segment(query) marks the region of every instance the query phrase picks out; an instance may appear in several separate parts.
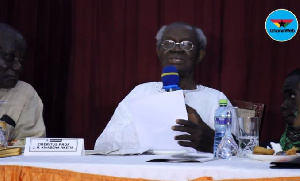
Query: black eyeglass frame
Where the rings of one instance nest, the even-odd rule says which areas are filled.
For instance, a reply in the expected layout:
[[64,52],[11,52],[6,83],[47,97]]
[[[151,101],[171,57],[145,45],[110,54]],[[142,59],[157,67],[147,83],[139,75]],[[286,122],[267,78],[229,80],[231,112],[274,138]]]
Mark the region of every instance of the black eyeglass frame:
[[[161,44],[162,47],[166,50],[171,50],[175,48],[177,44],[178,45],[179,45],[182,50],[187,51],[191,51],[193,49],[194,45],[191,41],[188,41],[184,40],[186,41],[182,41],[179,43],[174,42],[176,41],[170,40],[164,40]],[[170,43],[174,44],[173,45],[171,48],[167,48],[164,46],[164,42],[168,42],[167,41]],[[184,48],[185,44],[184,46],[185,43],[189,43],[191,44],[191,48],[189,49]]]

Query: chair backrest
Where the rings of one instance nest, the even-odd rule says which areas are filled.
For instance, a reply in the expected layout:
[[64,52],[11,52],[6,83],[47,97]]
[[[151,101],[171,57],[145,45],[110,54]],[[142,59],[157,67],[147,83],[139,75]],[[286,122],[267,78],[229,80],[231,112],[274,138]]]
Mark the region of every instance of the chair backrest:
[[245,102],[247,101],[236,100],[232,99],[234,100],[230,100],[231,104],[235,107],[239,107],[236,110],[237,117],[254,117],[254,116],[259,118],[260,122],[262,121],[263,113],[265,105],[261,103]]

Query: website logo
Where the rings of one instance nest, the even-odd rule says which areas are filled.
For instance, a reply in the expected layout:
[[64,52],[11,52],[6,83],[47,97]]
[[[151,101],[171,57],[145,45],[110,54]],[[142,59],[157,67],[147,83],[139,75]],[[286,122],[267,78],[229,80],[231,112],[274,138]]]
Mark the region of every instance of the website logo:
[[268,35],[274,40],[282,42],[287,41],[291,39],[296,35],[298,28],[298,22],[296,17],[292,12],[285,9],[278,9],[270,13],[266,20],[265,24],[265,28]]

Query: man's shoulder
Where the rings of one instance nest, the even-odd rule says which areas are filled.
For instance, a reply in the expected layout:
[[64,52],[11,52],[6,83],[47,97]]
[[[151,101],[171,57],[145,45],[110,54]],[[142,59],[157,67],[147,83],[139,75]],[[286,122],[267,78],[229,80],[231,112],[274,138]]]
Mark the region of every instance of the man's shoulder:
[[216,89],[201,85],[200,84],[199,89],[202,91],[198,91],[204,94],[214,94],[215,95],[224,94],[224,93]]
[[23,81],[19,80],[14,88],[17,89],[24,89],[29,91],[30,92],[36,92],[34,88],[30,84]]
[[133,89],[157,89],[160,84],[162,85],[162,83],[160,82],[145,82],[147,83],[143,83],[138,85]]
[[33,86],[28,83],[19,80],[14,88],[13,88],[9,91],[16,94],[22,94],[23,96],[30,97],[30,99],[34,97],[39,97],[38,93],[36,91]]
[[136,86],[131,92],[131,93],[138,94],[136,93],[149,94],[158,93],[162,91],[162,83],[160,82],[145,82],[147,83],[143,83]]
[[161,82],[146,82],[148,83],[143,83],[136,86],[135,87],[135,88],[131,90],[129,94],[127,95],[125,99],[130,99],[143,97],[148,95],[152,95],[155,94],[160,93],[161,89]]

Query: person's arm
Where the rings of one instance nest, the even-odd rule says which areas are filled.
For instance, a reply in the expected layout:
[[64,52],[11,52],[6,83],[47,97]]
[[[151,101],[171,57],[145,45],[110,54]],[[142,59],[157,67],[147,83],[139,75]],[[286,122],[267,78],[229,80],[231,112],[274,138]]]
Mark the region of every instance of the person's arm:
[[109,152],[114,151],[119,149],[132,148],[138,147],[138,140],[135,129],[128,112],[128,105],[123,102],[121,102],[116,109],[111,119],[104,130],[103,131],[96,141],[94,148],[96,150],[98,150],[104,152]]
[[208,152],[212,152],[213,150],[214,136],[214,130],[213,130],[205,123],[203,121],[197,111],[191,107],[187,105],[186,106],[188,114],[188,120],[179,119],[175,121],[178,125],[173,126],[172,128],[174,131],[178,131],[186,133],[186,134],[175,136],[175,140],[178,140],[178,144],[184,147],[191,147],[197,150],[198,151]]
[[22,110],[16,125],[13,131],[11,136],[8,136],[12,139],[22,139],[28,137],[46,137],[46,130],[43,119],[43,104],[40,98],[37,94],[36,91],[29,99],[25,104]]

